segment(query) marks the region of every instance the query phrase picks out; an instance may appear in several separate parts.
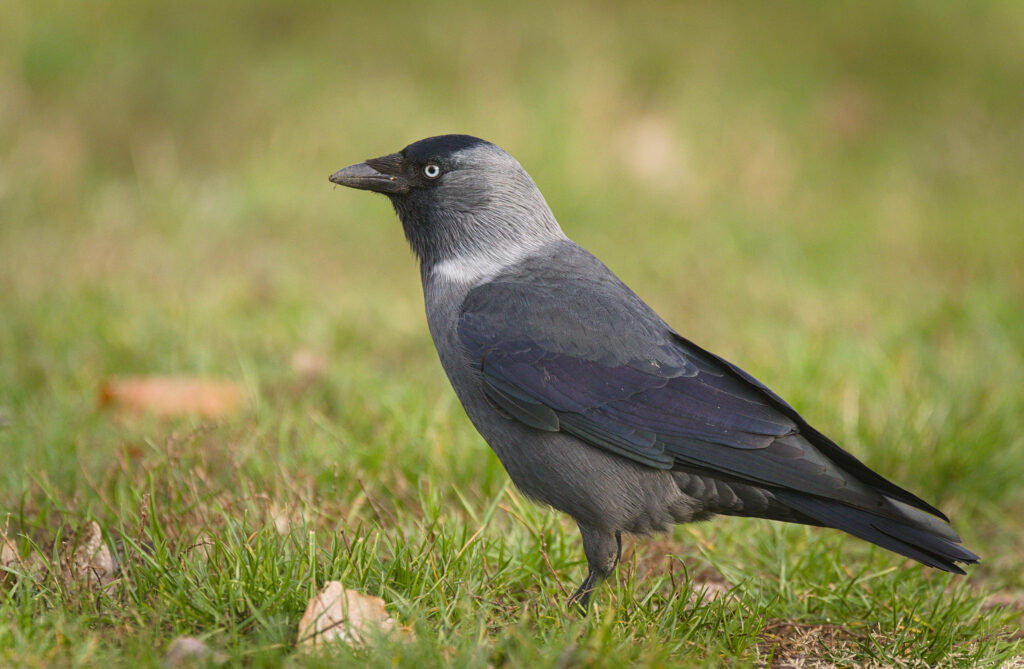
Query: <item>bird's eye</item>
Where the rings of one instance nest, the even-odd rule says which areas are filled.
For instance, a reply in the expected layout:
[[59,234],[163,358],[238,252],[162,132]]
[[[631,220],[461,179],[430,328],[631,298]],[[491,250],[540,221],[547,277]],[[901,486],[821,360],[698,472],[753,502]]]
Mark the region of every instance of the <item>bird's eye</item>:
[[424,166],[423,171],[424,175],[429,179],[435,179],[439,176],[441,171],[439,166],[433,163],[429,163]]

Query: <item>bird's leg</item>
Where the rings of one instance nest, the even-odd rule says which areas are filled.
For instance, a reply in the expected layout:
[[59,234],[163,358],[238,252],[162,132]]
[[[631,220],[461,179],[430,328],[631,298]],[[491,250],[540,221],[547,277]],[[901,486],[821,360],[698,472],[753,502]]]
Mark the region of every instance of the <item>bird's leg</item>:
[[595,528],[577,521],[582,536],[585,554],[588,562],[588,574],[577,590],[570,597],[568,601],[569,609],[577,606],[585,612],[587,609],[591,593],[596,589],[597,585],[611,574],[615,568],[621,556],[621,535],[619,531],[612,532]]
[[599,582],[600,578],[596,571],[590,569],[587,576],[578,588],[568,599],[567,604],[570,609],[578,606],[584,613],[588,610],[588,606],[591,593],[596,587]]

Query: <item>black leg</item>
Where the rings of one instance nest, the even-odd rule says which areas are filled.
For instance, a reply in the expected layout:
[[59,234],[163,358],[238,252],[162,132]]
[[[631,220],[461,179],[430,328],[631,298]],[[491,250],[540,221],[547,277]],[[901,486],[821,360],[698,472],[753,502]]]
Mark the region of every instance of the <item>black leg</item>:
[[588,563],[588,574],[577,590],[569,597],[568,604],[570,609],[578,607],[586,612],[591,594],[597,587],[599,583],[610,575],[619,561],[621,554],[621,533],[617,531],[600,530],[578,522]]
[[588,609],[589,600],[591,594],[597,586],[600,580],[598,573],[593,570],[589,570],[587,576],[579,587],[569,598],[567,604],[570,609],[578,607],[585,613]]

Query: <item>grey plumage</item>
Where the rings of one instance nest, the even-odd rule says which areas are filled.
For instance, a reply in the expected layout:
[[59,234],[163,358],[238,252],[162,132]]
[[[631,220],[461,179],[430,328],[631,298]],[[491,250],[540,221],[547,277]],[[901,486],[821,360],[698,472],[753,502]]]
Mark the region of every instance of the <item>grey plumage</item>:
[[939,510],[875,473],[812,427],[788,404],[749,374],[681,337],[595,257],[565,237],[533,180],[511,156],[492,144],[464,135],[449,135],[418,141],[399,152],[351,166],[330,176],[334,183],[384,193],[391,199],[420,265],[429,327],[442,364],[471,421],[494,450],[515,484],[529,497],[572,515],[581,530],[589,574],[571,599],[585,606],[595,585],[613,571],[621,550],[621,533],[647,534],[717,514],[748,516],[834,527],[936,568],[963,574],[957,563],[977,562]]

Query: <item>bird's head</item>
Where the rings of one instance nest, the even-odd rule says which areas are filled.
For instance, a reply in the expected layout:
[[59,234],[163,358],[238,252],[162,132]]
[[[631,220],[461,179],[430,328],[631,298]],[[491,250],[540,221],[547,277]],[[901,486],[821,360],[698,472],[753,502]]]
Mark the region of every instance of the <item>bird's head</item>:
[[545,200],[530,177],[514,158],[492,143],[466,135],[446,135],[425,139],[411,144],[398,152],[349,166],[331,175],[330,181],[340,185],[382,193],[389,197],[402,222],[407,239],[427,273],[442,263],[449,270],[473,266],[476,271],[499,268],[523,257],[544,244],[564,237]]

